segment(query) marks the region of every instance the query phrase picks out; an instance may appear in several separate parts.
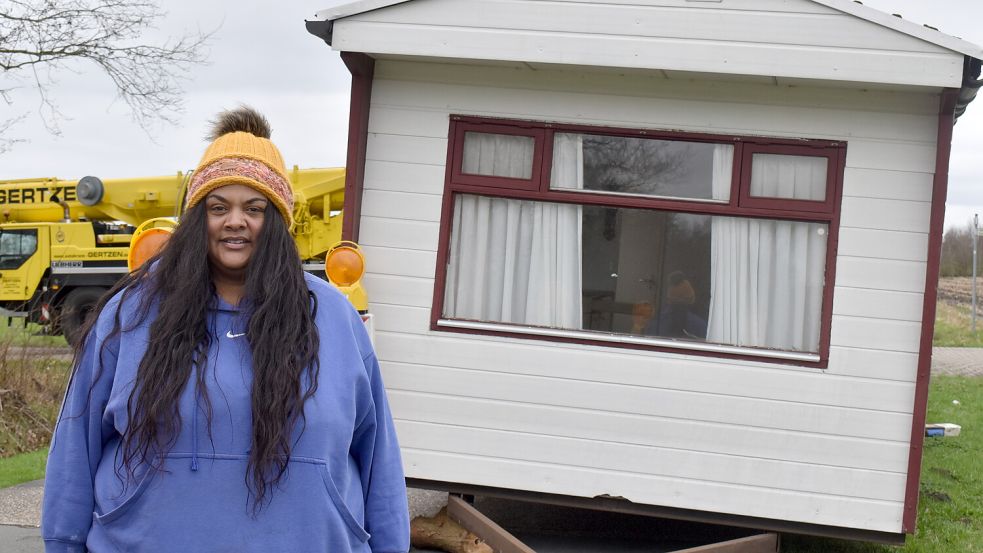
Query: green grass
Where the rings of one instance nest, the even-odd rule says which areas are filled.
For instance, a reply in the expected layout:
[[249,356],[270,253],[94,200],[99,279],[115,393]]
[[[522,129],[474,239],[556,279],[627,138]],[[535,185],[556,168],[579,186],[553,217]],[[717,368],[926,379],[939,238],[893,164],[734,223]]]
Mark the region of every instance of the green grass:
[[17,455],[12,457],[0,459],[0,488],[3,488],[43,478],[48,452],[48,448],[36,451]]
[[932,376],[927,418],[928,422],[951,422],[962,426],[961,436],[949,438],[926,438],[923,458],[917,534],[908,538],[906,544],[900,548],[873,544],[796,536],[784,536],[782,551],[788,553],[962,553],[983,552],[983,377]]
[[52,336],[44,334],[44,328],[34,323],[29,323],[25,326],[24,319],[0,317],[0,341],[15,346],[48,347],[67,347],[67,343],[63,336]]
[[983,317],[977,317],[977,332],[972,332],[971,308],[961,304],[954,304],[939,300],[937,304],[937,312],[933,345],[937,347],[983,347]]

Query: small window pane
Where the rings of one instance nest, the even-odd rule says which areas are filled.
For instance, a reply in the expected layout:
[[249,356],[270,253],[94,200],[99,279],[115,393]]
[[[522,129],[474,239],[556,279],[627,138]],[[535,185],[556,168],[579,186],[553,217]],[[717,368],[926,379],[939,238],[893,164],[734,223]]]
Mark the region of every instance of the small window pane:
[[823,201],[826,197],[827,167],[829,160],[825,157],[785,155],[775,154],[753,154],[750,195],[756,197],[783,198],[801,200]]
[[480,321],[714,343],[802,352],[818,352],[819,343],[828,225],[821,223],[756,219],[601,206],[584,206],[459,194],[455,198],[443,312],[444,317]]
[[31,257],[37,250],[37,229],[13,229],[0,232],[0,269],[15,269],[19,267]]
[[531,179],[533,162],[535,140],[531,137],[477,132],[465,132],[462,172],[466,174],[525,179]]
[[663,197],[728,201],[730,196],[734,149],[732,145],[627,137],[564,133],[557,133],[554,137],[553,163],[551,177],[551,189],[571,189]]

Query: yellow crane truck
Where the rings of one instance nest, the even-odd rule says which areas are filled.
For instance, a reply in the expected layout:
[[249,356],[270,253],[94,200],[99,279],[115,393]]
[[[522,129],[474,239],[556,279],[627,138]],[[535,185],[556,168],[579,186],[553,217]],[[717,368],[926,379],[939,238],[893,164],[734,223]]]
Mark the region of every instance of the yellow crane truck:
[[[88,313],[102,295],[126,273],[130,244],[137,226],[150,219],[168,217],[176,219],[181,213],[185,189],[192,174],[179,172],[173,176],[102,180],[91,175],[74,182],[51,178],[0,181],[0,315],[19,317],[47,326],[51,333],[64,333],[71,342]],[[324,276],[324,258],[340,238],[345,173],[343,168],[300,170],[296,166],[289,173],[295,196],[295,240],[306,269]]]

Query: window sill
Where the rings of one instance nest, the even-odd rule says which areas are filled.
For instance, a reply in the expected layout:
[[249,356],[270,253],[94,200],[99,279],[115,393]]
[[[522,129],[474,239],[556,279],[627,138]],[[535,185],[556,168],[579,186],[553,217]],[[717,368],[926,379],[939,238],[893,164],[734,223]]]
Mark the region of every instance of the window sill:
[[821,361],[819,354],[744,347],[660,338],[635,336],[586,331],[565,330],[549,328],[484,322],[445,319],[439,319],[436,326],[452,329],[457,329],[522,334],[539,337],[549,337],[596,342],[607,342],[612,344],[667,348],[705,353],[756,357],[769,360],[784,360],[799,363],[817,363]]
[[638,198],[653,200],[677,202],[685,202],[701,204],[729,206],[730,199],[699,198],[691,197],[620,192],[605,190],[590,189],[568,188],[560,187],[551,185],[549,191],[554,192],[572,193],[586,195],[598,195],[607,197]]

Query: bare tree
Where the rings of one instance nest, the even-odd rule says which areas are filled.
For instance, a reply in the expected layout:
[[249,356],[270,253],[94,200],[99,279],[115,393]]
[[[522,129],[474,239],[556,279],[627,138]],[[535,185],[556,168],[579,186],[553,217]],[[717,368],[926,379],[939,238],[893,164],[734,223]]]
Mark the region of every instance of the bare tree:
[[972,276],[972,252],[974,236],[974,228],[971,220],[961,227],[951,227],[944,232],[941,256],[940,276],[946,277],[959,276]]
[[585,135],[583,139],[584,171],[584,183],[587,188],[607,191],[650,194],[665,194],[673,179],[680,173],[684,161],[680,152],[673,149],[674,144],[666,141],[596,135]]
[[[39,99],[39,114],[50,132],[58,133],[58,120],[62,116],[49,94],[49,88],[54,84],[53,75],[60,71],[82,69],[78,62],[94,64],[108,77],[115,87],[119,98],[127,105],[135,122],[146,129],[151,121],[172,122],[181,109],[181,80],[190,67],[205,61],[203,52],[207,34],[186,35],[157,44],[144,43],[141,36],[165,15],[152,0],[3,0],[0,4],[0,98],[10,107],[13,103],[11,91],[24,82],[36,89]],[[8,137],[10,127],[27,115],[23,113],[0,118],[0,154],[20,140]]]

